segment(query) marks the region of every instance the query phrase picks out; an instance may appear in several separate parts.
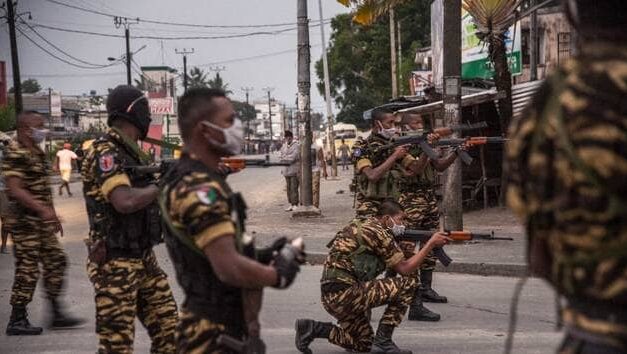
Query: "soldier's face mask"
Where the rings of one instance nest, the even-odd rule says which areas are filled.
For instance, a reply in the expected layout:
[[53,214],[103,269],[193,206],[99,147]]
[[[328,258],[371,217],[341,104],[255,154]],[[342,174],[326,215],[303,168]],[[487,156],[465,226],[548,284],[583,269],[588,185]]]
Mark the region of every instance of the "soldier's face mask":
[[227,128],[223,128],[219,126],[208,121],[203,121],[202,124],[208,127],[221,131],[224,137],[224,143],[220,143],[214,140],[210,140],[212,144],[222,149],[231,155],[237,155],[241,153],[242,147],[244,143],[244,132],[242,123],[240,119],[235,118],[232,125]]
[[402,236],[405,232],[406,226],[401,223],[397,224],[393,217],[389,217],[389,220],[392,225],[389,228],[393,235],[397,237]]
[[379,134],[385,138],[387,139],[391,139],[393,137],[397,134],[397,128],[394,126],[390,128],[384,128],[382,123],[379,121],[377,121],[377,123],[380,129],[379,130]]

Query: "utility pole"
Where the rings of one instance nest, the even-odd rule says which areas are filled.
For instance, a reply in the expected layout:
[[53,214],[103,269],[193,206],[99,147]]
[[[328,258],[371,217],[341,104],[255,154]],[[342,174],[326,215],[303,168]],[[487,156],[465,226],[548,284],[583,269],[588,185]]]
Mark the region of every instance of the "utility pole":
[[191,50],[186,50],[188,49],[183,48],[182,52],[177,49],[175,49],[175,53],[183,56],[183,69],[184,73],[183,80],[184,92],[187,92],[188,85],[187,66],[187,54],[193,54],[194,52],[194,48],[191,48]]
[[310,74],[310,54],[309,33],[307,7],[307,0],[297,0],[297,36],[298,40],[297,44],[298,52],[297,62],[298,72],[298,105],[300,112],[300,117],[304,126],[304,136],[301,145],[301,181],[300,185],[301,199],[303,206],[298,208],[292,215],[293,217],[310,216],[320,215],[320,211],[312,205],[313,198],[312,194],[312,132],[311,127],[310,104],[311,79]]
[[[445,126],[453,126],[461,123],[461,0],[443,0],[443,58],[444,122]],[[461,187],[462,177],[462,168],[460,160],[456,159],[454,163],[446,170],[443,188],[443,203],[444,214],[443,227],[448,230],[462,230],[463,226],[462,199],[462,191]],[[455,133],[453,137],[459,137],[459,133]]]
[[395,16],[394,9],[390,7],[389,12],[389,21],[390,41],[391,63],[391,68],[392,90],[392,97],[395,98],[398,96],[397,73],[396,51],[395,46],[396,48],[396,44],[395,31],[396,31],[395,24]]
[[269,121],[270,137],[270,147],[272,147],[273,143],[273,138],[272,117],[272,111],[271,92],[275,89],[271,87],[266,87],[262,89],[262,90],[267,93],[268,101],[268,117]]
[[[252,117],[247,117],[246,123],[247,137],[248,142],[246,145],[246,153],[250,153],[249,149],[250,139],[250,132],[251,134],[250,126],[250,122],[252,119]],[[253,87],[244,87],[240,89],[245,92],[246,102],[247,106],[249,106],[249,93],[253,91]]]
[[398,46],[397,44],[398,53],[397,57],[398,63],[397,67],[398,67],[399,89],[399,95],[403,97],[403,91],[404,85],[403,81],[402,64],[402,58],[401,27],[401,21],[397,21],[397,36]]
[[129,22],[128,18],[120,17],[116,16],[114,19],[114,24],[117,29],[121,26],[124,26],[125,32],[126,56],[127,83],[128,86],[132,85],[131,74],[131,70],[132,54],[130,50],[130,25],[140,23],[137,19]]
[[16,114],[20,114],[23,109],[21,82],[19,66],[18,50],[17,45],[15,27],[15,19],[16,15],[13,0],[6,0],[7,10],[7,18],[9,29],[11,55],[13,78],[15,108]]
[[[530,81],[536,81],[537,79],[538,40],[537,10],[534,9],[530,15],[530,30],[529,34],[530,36],[529,41],[530,51],[529,49],[530,61]],[[530,7],[534,7],[536,4],[536,0],[530,0]]]
[[329,143],[329,148],[331,153],[332,177],[337,177],[337,164],[335,144],[334,119],[331,105],[330,86],[330,82],[328,62],[325,40],[323,17],[322,0],[318,0],[320,21],[320,28],[322,48],[322,53],[324,77],[325,94],[325,98],[327,113],[327,139]]

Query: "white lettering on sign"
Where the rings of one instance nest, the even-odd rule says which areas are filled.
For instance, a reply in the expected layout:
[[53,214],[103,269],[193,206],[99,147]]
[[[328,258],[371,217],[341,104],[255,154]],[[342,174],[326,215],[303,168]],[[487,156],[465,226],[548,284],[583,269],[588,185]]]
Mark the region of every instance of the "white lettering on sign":
[[149,105],[151,114],[174,114],[173,104],[174,102],[172,97],[167,97],[163,98],[149,98]]

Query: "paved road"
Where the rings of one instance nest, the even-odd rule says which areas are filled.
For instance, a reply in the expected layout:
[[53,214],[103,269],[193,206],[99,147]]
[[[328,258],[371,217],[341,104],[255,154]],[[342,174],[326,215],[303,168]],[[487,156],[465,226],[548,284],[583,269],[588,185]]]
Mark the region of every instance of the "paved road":
[[[440,323],[405,323],[397,330],[396,337],[399,344],[427,353],[501,353],[508,317],[508,307],[515,278],[473,276],[460,274],[436,274],[437,288],[452,300],[448,305],[435,304],[430,305],[444,317]],[[249,231],[256,232],[262,244],[277,235],[301,236],[305,238],[310,251],[324,251],[324,246],[342,224],[350,220],[352,213],[347,185],[350,174],[344,173],[339,181],[323,181],[322,218],[310,219],[292,219],[289,213],[284,212],[283,184],[279,168],[248,169],[229,178],[236,189],[244,192],[249,206]],[[50,332],[38,337],[7,337],[0,334],[0,353],[90,353],[95,349],[93,291],[84,271],[86,254],[82,239],[86,236],[87,228],[83,199],[77,196],[81,187],[79,183],[72,183],[75,198],[56,197],[55,204],[64,221],[65,235],[62,241],[70,259],[68,294],[67,301],[72,311],[91,320],[82,330]],[[282,292],[271,290],[266,293],[263,315],[264,337],[272,353],[293,353],[293,323],[295,318],[302,316],[331,321],[320,305],[318,283],[321,270],[319,266],[306,266],[292,289]],[[527,287],[520,308],[520,331],[517,336],[515,353],[548,353],[557,345],[560,335],[552,331],[554,324],[553,295],[549,289],[538,280],[533,280]],[[453,246],[446,249],[455,258],[472,259],[476,262],[492,260],[518,262],[522,259],[523,245],[519,236],[516,242]],[[8,320],[10,309],[8,305],[13,275],[13,259],[11,255],[0,255],[0,311],[0,326]],[[468,223],[477,222],[517,234],[520,230],[509,214],[501,210],[491,210],[490,213],[472,213],[466,218]],[[43,324],[45,308],[40,288],[30,309],[33,323]],[[141,327],[137,332],[136,353],[148,352],[149,340]],[[173,275],[173,270],[163,247],[158,247],[157,252],[161,263],[168,274]],[[315,353],[340,353],[344,352],[324,343],[315,342]],[[181,293],[171,276],[177,302],[182,302]],[[335,194],[342,189],[344,194]]]

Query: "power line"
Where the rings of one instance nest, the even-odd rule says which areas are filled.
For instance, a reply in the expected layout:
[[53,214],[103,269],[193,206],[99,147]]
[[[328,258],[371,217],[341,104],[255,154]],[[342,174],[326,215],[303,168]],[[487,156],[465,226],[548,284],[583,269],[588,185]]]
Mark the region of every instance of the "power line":
[[[226,64],[244,61],[276,56],[284,54],[293,53],[297,51],[295,47],[294,49],[285,50],[281,51],[268,53],[259,55],[230,59],[203,64],[195,65],[193,66],[200,67],[206,67],[215,65]],[[317,44],[310,47],[318,47],[321,45]]]
[[16,30],[20,32],[24,37],[40,49],[52,57],[60,61],[72,66],[83,69],[102,69],[91,66],[80,65],[69,61],[56,55],[35,41],[21,30],[20,28],[16,27]]
[[117,61],[113,63],[107,64],[97,64],[86,61],[76,57],[66,52],[44,37],[25,21],[21,20],[21,23],[25,25],[34,33],[46,43],[61,53],[72,59],[84,64],[93,66],[95,70],[97,68],[99,69],[104,68],[119,64]]
[[[196,40],[219,39],[228,39],[249,37],[263,35],[275,35],[298,29],[294,27],[273,31],[261,31],[227,35],[205,36],[175,36],[171,37],[142,35],[138,36],[131,36],[131,38],[136,39],[172,40]],[[114,38],[126,38],[122,35],[119,35],[107,33],[64,28],[34,23],[33,27],[43,28],[46,29],[64,32],[81,34]],[[313,25],[310,27],[315,27],[320,25]]]
[[[137,21],[141,22],[162,25],[203,28],[260,28],[277,27],[294,26],[298,23],[292,22],[269,24],[239,25],[214,25],[196,24],[172,22],[150,19],[144,19],[136,17]],[[108,17],[129,17],[127,16],[122,16],[115,14],[86,8],[75,5],[65,3],[55,0],[45,0],[51,3],[81,11]]]

